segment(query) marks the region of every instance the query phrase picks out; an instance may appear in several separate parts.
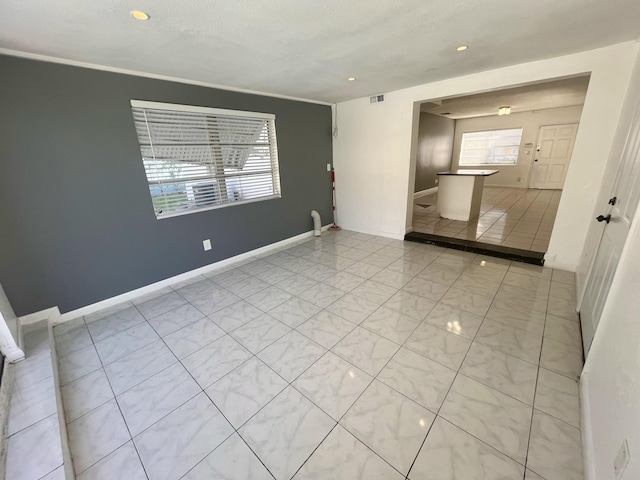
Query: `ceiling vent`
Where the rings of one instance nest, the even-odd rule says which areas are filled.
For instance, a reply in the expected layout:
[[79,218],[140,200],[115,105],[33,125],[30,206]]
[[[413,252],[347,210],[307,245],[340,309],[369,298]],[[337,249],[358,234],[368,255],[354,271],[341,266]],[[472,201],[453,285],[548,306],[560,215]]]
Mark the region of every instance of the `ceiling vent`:
[[385,95],[383,94],[379,94],[381,95],[375,95],[370,97],[370,103],[372,104],[382,102],[384,102],[385,98]]

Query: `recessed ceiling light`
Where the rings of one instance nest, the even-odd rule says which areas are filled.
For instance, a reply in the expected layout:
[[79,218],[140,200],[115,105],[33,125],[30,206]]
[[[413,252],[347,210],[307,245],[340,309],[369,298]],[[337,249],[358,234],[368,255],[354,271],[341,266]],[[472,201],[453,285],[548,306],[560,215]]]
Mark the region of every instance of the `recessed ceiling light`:
[[132,11],[130,13],[132,17],[138,20],[147,20],[150,18],[148,14],[144,12],[136,10]]
[[351,81],[355,81],[356,79],[356,77],[350,77],[346,80]]
[[468,46],[466,45],[461,45],[456,48],[456,50],[459,52],[464,51],[468,49]]

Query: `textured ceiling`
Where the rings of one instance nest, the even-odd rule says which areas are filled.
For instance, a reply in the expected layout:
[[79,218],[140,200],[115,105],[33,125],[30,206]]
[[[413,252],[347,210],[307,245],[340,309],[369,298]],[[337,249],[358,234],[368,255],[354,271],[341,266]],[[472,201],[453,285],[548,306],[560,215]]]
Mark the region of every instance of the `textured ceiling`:
[[[636,0],[403,0],[126,0],[44,2],[40,0],[3,0],[0,4],[0,48],[52,56],[71,60],[241,88],[331,102],[335,102],[513,64],[582,51],[637,38],[640,31],[640,2]],[[152,17],[146,22],[134,21],[128,14],[133,9],[143,10]],[[467,52],[456,53],[455,46],[469,44]],[[345,81],[350,75],[358,78],[354,83]]]
[[437,115],[442,115],[446,113],[448,118],[457,119],[493,115],[497,115],[500,106],[511,106],[511,113],[527,112],[527,111],[583,105],[585,99],[589,81],[589,76],[571,78],[494,91],[480,94],[462,96],[446,99],[436,102],[426,102],[421,105],[421,111]]

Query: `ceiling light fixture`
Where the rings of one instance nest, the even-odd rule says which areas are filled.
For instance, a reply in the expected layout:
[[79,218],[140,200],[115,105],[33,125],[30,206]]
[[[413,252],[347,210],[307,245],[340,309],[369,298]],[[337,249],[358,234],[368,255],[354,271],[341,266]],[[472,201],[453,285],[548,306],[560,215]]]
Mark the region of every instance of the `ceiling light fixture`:
[[459,53],[460,52],[464,51],[468,49],[468,45],[461,45],[456,48],[456,49]]
[[148,14],[142,11],[135,10],[130,12],[130,14],[134,19],[141,20],[147,20],[150,18]]
[[508,115],[512,112],[509,110],[511,110],[510,106],[503,106],[499,108],[498,115]]
[[351,81],[355,81],[356,79],[356,77],[350,77],[346,80]]

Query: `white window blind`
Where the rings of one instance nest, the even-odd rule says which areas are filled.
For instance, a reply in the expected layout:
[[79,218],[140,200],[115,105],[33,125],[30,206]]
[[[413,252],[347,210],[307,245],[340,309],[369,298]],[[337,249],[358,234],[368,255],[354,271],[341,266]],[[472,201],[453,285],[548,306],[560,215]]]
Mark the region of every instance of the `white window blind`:
[[463,133],[459,162],[459,166],[505,165],[516,165],[522,136],[522,128],[516,129],[512,129]]
[[164,218],[196,211],[243,203],[280,197],[280,189],[275,124],[275,115],[131,100],[132,112],[150,192],[157,218]]

